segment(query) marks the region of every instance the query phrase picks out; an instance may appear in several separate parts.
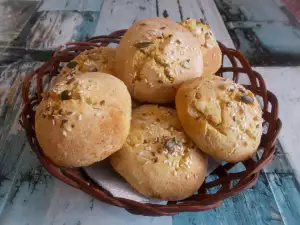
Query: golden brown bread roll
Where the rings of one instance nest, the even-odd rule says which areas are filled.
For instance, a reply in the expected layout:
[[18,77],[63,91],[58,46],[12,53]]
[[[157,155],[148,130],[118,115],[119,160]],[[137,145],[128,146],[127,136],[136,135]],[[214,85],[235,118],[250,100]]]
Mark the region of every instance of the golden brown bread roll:
[[188,30],[176,23],[164,18],[153,18],[139,21],[129,28],[120,42],[116,50],[116,74],[127,86],[129,91],[133,97],[142,102],[159,103],[165,103],[174,101],[176,89],[183,81],[196,77],[201,76],[203,68],[202,56],[199,43],[196,38]]
[[242,161],[250,158],[257,149],[259,145],[262,133],[262,111],[253,93],[242,86],[235,83],[229,79],[226,80],[220,77],[214,76],[204,76],[204,77],[193,79],[183,84],[179,89],[176,96],[176,107],[178,115],[183,127],[187,133],[197,145],[200,149],[218,159],[230,162]]
[[57,83],[58,82],[73,76],[74,74],[78,74],[86,72],[100,72],[109,74],[114,75],[115,57],[116,50],[115,48],[107,47],[100,47],[84,51],[74,58],[73,60],[66,64],[60,73],[57,79]]
[[131,101],[129,93],[124,83],[115,77],[107,74],[96,72],[79,74],[68,81],[62,81],[58,83],[51,89],[47,92],[38,107],[35,118],[35,128],[38,141],[44,152],[50,159],[58,165],[68,167],[72,167],[87,166],[93,163],[104,159],[121,148],[125,141],[129,132],[131,115]]
[[170,108],[153,105],[144,105],[134,109],[132,119],[130,133],[125,144],[120,151],[118,151],[111,156],[111,163],[113,167],[132,187],[145,196],[168,200],[180,200],[193,195],[201,185],[206,175],[207,157],[205,154],[198,150],[194,143],[186,136],[176,115],[176,110]]
[[197,21],[194,19],[189,19],[179,22],[179,24],[190,30],[193,34],[198,40],[201,46],[201,51],[203,55],[203,64],[204,62],[203,71],[203,76],[207,75],[211,75],[218,71],[221,65],[222,61],[222,54],[218,44],[208,24],[203,21]]

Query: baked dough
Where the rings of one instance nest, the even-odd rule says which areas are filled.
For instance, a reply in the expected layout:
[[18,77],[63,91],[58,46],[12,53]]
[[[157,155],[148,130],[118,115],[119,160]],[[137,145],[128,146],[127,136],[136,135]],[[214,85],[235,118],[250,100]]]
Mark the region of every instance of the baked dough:
[[201,46],[201,51],[203,55],[203,60],[204,64],[203,69],[203,76],[207,75],[211,75],[218,71],[221,65],[222,61],[222,54],[218,44],[208,24],[202,20],[201,21],[197,21],[194,19],[189,19],[179,22],[179,24],[183,26],[192,32],[195,37],[197,37],[198,40]]
[[98,47],[100,48],[95,48],[82,52],[71,61],[64,66],[59,75],[57,79],[57,82],[61,81],[76,74],[78,74],[86,72],[100,72],[109,74],[113,75],[115,74],[114,70],[116,49],[111,47]]
[[235,83],[230,79],[225,79],[212,75],[214,76],[206,76],[199,78],[193,79],[183,84],[179,89],[176,96],[176,107],[179,118],[185,131],[201,150],[218,159],[230,162],[236,162],[245,160],[251,157],[256,151],[259,145],[262,133],[262,112],[260,106],[253,93],[242,86]]
[[129,91],[134,98],[142,102],[157,103],[162,103],[173,102],[176,94],[176,88],[184,81],[192,78],[201,76],[203,68],[203,61],[199,43],[196,38],[188,30],[176,23],[170,20],[162,18],[153,18],[139,21],[129,28],[120,42],[116,50],[116,66],[115,68],[116,74],[127,86]]
[[52,161],[58,165],[68,167],[74,167],[87,166],[93,163],[104,159],[116,151],[120,149],[125,142],[130,129],[131,109],[131,98],[124,83],[115,77],[107,74],[97,72],[93,72],[77,75],[66,81],[62,81],[58,83],[51,89],[45,93],[43,99],[37,108],[35,119],[35,128],[38,141],[43,151]]
[[122,149],[111,156],[111,163],[113,167],[132,187],[145,196],[167,200],[181,200],[193,195],[202,184],[206,175],[207,157],[205,154],[198,150],[194,143],[186,136],[176,115],[176,110],[170,108],[153,105],[144,105],[134,109],[132,119],[130,133]]

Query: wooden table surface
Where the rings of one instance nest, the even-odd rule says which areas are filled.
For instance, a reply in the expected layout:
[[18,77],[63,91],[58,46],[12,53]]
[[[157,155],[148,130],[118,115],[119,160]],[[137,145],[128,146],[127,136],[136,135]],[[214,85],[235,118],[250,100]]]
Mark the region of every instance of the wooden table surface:
[[64,225],[123,224],[160,224],[167,225],[187,224],[191,225],[206,224],[228,224],[232,225],[251,224],[284,224],[295,225],[300,224],[300,199],[299,188],[293,168],[299,176],[300,168],[296,161],[300,159],[299,147],[300,127],[299,108],[300,91],[297,86],[300,82],[299,67],[272,68],[262,67],[256,69],[263,74],[268,86],[278,97],[280,105],[280,116],[283,121],[284,126],[277,145],[276,157],[273,162],[262,171],[258,182],[255,186],[232,198],[225,200],[219,208],[205,212],[193,213],[181,213],[172,217],[147,217],[132,215],[122,209],[105,204],[55,179],[43,168],[30,148],[24,133],[18,122],[22,106],[21,91],[22,80],[26,74],[48,59],[55,47],[72,40],[84,40],[95,35],[106,34],[118,29],[128,28],[134,21],[143,18],[167,15],[177,21],[187,17],[204,18],[209,22],[218,40],[228,46],[233,47],[232,41],[214,2],[210,0],[45,0],[41,2],[33,0],[14,1],[0,0],[0,16],[1,20],[0,29],[0,134],[0,225]]

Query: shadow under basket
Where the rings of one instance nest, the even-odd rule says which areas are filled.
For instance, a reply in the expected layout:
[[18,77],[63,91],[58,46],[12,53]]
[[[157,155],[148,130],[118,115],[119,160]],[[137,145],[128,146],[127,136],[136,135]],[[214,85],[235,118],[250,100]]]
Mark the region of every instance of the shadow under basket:
[[173,215],[180,212],[193,212],[209,210],[218,207],[224,199],[235,195],[250,187],[256,183],[261,169],[273,159],[275,150],[275,142],[281,127],[281,122],[278,116],[278,104],[276,96],[266,89],[265,83],[262,77],[258,72],[254,71],[241,53],[237,50],[226,48],[223,44],[219,43],[223,55],[222,66],[215,75],[231,78],[238,84],[240,78],[249,84],[244,86],[255,94],[261,102],[263,112],[264,126],[264,131],[261,140],[258,153],[250,159],[236,164],[230,163],[224,163],[214,170],[207,178],[196,194],[185,200],[168,202],[167,205],[149,204],[142,203],[127,199],[115,197],[91,180],[84,172],[82,168],[76,168],[72,169],[59,167],[50,161],[44,154],[37,140],[35,132],[35,111],[36,107],[42,99],[41,94],[48,88],[51,81],[59,72],[64,64],[70,61],[81,52],[95,47],[106,46],[112,43],[118,44],[126,30],[121,30],[112,33],[107,36],[102,36],[94,37],[85,42],[73,42],[57,48],[52,58],[30,74],[25,77],[22,89],[22,94],[24,103],[24,107],[22,112],[21,123],[26,132],[27,137],[32,149],[37,155],[43,166],[54,176],[64,182],[87,193],[97,199],[112,205],[120,207],[125,209],[131,213],[150,216],[164,216]]

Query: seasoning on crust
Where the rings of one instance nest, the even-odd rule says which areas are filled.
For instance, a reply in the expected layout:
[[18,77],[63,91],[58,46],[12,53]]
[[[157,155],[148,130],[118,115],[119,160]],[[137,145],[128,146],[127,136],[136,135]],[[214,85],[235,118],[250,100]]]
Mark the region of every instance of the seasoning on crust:
[[162,103],[173,102],[176,94],[176,88],[184,81],[192,78],[202,76],[203,62],[199,43],[196,38],[188,30],[176,23],[170,20],[162,18],[153,18],[139,21],[129,28],[120,42],[116,50],[116,66],[115,68],[116,74],[127,86],[129,91],[134,98],[142,102],[157,103]]
[[67,81],[62,81],[56,84],[54,87],[44,94],[44,98],[38,106],[35,118],[35,128],[38,141],[46,156],[58,165],[68,167],[74,167],[87,166],[95,162],[103,160],[116,151],[120,149],[125,142],[129,132],[131,115],[131,98],[124,83],[115,77],[107,74],[97,72],[92,74],[91,72],[78,75]]
[[242,86],[235,83],[231,80],[215,76],[206,76],[193,79],[183,84],[179,89],[176,96],[176,107],[178,115],[183,127],[188,135],[197,145],[201,150],[218,159],[230,162],[236,162],[245,160],[251,157],[256,151],[259,145],[262,133],[262,112],[260,106],[253,93]]
[[107,47],[100,47],[84,51],[74,58],[73,60],[66,64],[60,73],[57,82],[58,82],[65,79],[71,78],[73,74],[78,74],[86,72],[99,72],[106,73],[111,75],[115,75],[114,69],[115,63],[115,56],[116,50],[115,48]]
[[156,105],[144,105],[133,110],[133,115],[130,132],[126,142],[120,151],[116,152],[110,157],[112,166],[132,187],[145,196],[167,200],[181,200],[191,196],[197,191],[205,179],[207,166],[207,156],[198,149],[191,139],[186,136],[176,115],[176,110],[165,107],[160,107]]
[[179,22],[179,24],[183,26],[192,32],[192,33],[198,40],[201,46],[201,51],[203,55],[203,76],[207,75],[211,75],[218,71],[221,65],[222,61],[222,54],[218,44],[208,24],[204,21],[203,20],[197,21],[194,19],[189,19]]

